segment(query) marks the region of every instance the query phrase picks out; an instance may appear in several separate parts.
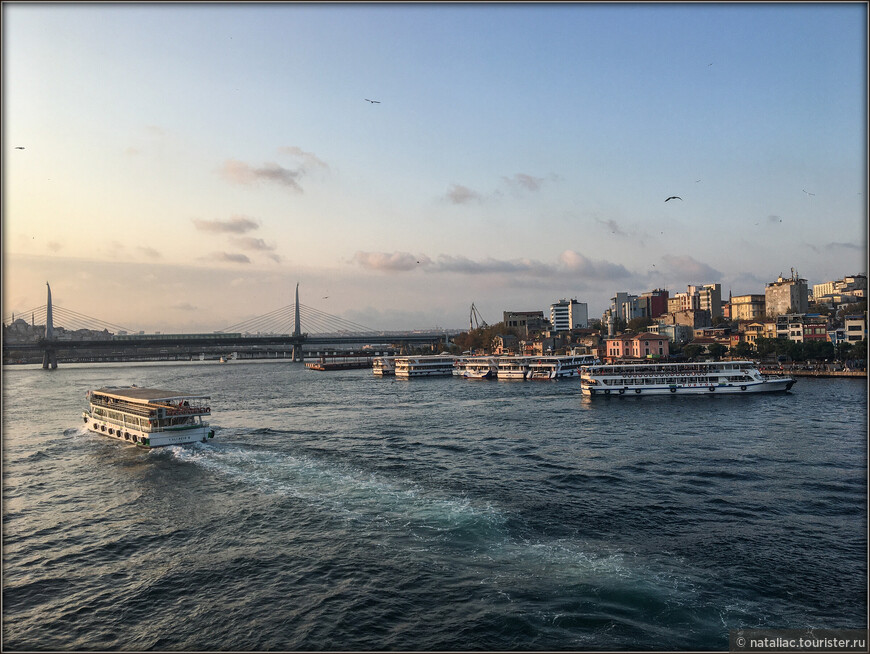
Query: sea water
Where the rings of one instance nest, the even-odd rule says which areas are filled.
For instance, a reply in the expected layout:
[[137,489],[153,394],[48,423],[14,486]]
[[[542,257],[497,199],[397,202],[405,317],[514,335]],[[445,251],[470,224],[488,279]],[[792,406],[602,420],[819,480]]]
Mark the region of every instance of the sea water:
[[[65,365],[51,372],[27,365],[3,369],[3,649],[238,650],[549,650],[727,649],[730,628],[867,628],[867,391],[865,379],[800,379],[789,394],[739,396],[581,398],[578,380],[519,382],[435,378],[404,380],[376,377],[368,370],[317,372],[287,362]],[[81,415],[89,388],[132,384],[210,394],[216,438],[207,443],[144,450],[83,430]]]

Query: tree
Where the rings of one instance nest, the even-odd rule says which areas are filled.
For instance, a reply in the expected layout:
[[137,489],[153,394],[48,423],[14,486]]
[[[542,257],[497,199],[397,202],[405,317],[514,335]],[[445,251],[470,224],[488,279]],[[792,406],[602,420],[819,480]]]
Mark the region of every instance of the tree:
[[702,346],[695,344],[689,344],[683,347],[683,353],[686,358],[692,360],[694,359],[702,353],[704,349]]
[[727,352],[727,348],[723,345],[719,343],[712,343],[707,347],[708,353],[712,356],[717,360],[723,356]]
[[754,351],[753,346],[749,342],[745,341],[740,341],[732,348],[733,354],[738,357],[743,358],[748,358],[752,355]]
[[646,328],[654,322],[651,317],[637,317],[630,320],[627,324],[627,330],[635,332],[639,332],[646,331]]
[[758,337],[756,340],[756,348],[757,352],[760,357],[766,357],[772,355],[776,352],[776,343],[777,339],[765,337]]

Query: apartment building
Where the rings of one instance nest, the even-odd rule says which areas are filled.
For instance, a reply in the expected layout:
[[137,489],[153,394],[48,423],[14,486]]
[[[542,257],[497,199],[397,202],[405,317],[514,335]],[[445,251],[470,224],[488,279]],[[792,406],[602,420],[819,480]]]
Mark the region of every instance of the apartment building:
[[757,294],[748,294],[746,295],[732,296],[730,301],[731,309],[730,320],[754,320],[765,317],[765,295]]
[[792,269],[792,276],[785,279],[781,274],[776,281],[767,284],[765,291],[766,314],[774,316],[793,313],[806,313],[808,308],[808,292],[807,281],[803,279]]
[[553,331],[558,332],[563,332],[578,328],[584,328],[588,327],[588,308],[586,303],[579,302],[575,299],[568,300],[564,299],[550,306],[550,321]]

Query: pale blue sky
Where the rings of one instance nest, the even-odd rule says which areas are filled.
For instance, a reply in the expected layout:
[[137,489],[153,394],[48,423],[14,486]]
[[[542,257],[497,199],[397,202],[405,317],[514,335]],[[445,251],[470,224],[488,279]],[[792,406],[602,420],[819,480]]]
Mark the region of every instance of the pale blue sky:
[[[300,281],[303,303],[374,328],[462,327],[472,301],[495,323],[504,310],[544,310],[564,296],[588,302],[590,316],[600,316],[613,294],[721,282],[725,293],[763,293],[765,284],[793,267],[812,284],[866,271],[867,85],[867,4],[409,4],[191,4],[66,5],[3,3],[4,317],[43,304],[46,279],[61,306],[132,328],[169,331],[218,329],[293,302],[292,287]],[[92,291],[97,281],[111,292],[112,308]]]

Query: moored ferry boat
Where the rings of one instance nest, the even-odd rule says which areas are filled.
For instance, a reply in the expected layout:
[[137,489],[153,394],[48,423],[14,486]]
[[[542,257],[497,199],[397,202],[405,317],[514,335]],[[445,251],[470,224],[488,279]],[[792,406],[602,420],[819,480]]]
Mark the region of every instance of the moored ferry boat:
[[373,374],[381,376],[395,375],[395,356],[377,356],[372,359],[372,366]]
[[454,359],[452,375],[460,377],[464,376],[466,369],[468,361],[471,357],[467,356],[455,356]]
[[523,356],[504,356],[499,358],[497,363],[498,369],[498,379],[507,379],[524,380],[528,372],[531,357]]
[[449,376],[453,375],[454,367],[454,357],[450,355],[420,355],[416,356],[400,356],[395,358],[395,375],[399,378],[406,378],[430,376]]
[[531,380],[579,377],[581,372],[581,367],[591,365],[597,362],[595,355],[569,355],[559,356],[551,356],[533,357],[529,364],[527,379]]
[[463,376],[470,379],[491,379],[496,377],[498,371],[497,358],[489,356],[484,356],[480,357],[471,357],[466,361]]
[[205,442],[214,436],[214,431],[204,419],[210,415],[209,396],[162,389],[132,387],[109,387],[88,391],[89,409],[83,412],[83,420],[87,430],[144,447],[155,447],[196,442]]
[[634,364],[636,363],[595,365],[584,368],[581,377],[581,393],[588,396],[637,395],[738,394],[789,391],[796,381],[789,377],[767,377],[762,375],[753,361],[722,361],[720,362]]

